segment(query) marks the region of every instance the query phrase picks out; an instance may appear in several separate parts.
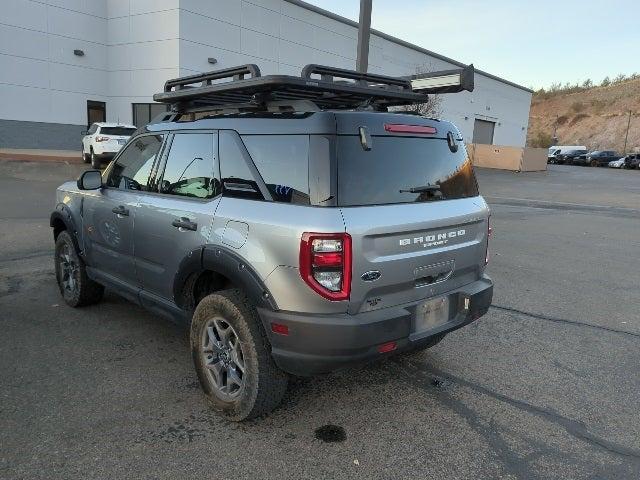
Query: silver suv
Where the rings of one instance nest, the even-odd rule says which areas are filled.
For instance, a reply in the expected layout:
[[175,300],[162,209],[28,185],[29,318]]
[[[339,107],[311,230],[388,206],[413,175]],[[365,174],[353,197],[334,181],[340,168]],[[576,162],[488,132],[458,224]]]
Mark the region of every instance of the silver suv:
[[[489,232],[489,209],[480,194],[459,130],[448,122],[386,111],[387,107],[426,99],[423,93],[380,88],[378,75],[367,85],[346,85],[329,78],[317,83],[326,90],[307,92],[320,107],[285,108],[277,94],[299,77],[262,77],[254,74],[252,78],[232,80],[230,88],[249,82],[258,91],[268,78],[272,98],[245,110],[211,100],[222,96],[206,78],[197,88],[177,88],[168,81],[167,92],[155,96],[178,109],[137,132],[104,171],[88,170],[77,181],[60,185],[51,222],[55,240],[56,277],[64,300],[74,308],[99,301],[106,287],[160,315],[189,325],[193,359],[200,382],[212,405],[229,419],[240,420],[269,412],[279,404],[287,386],[288,374],[303,376],[318,374],[356,363],[371,361],[396,352],[431,347],[452,331],[485,314],[492,300],[492,282],[485,274]],[[329,94],[349,88],[365,92],[348,97],[344,104],[322,104]],[[184,106],[184,90],[196,100]]]

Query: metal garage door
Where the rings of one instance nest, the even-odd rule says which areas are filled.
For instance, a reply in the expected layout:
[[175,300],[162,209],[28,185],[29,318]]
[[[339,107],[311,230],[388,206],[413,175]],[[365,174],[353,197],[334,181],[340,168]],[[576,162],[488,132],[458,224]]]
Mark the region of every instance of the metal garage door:
[[493,144],[495,122],[485,121],[486,120],[475,119],[474,125],[473,138],[473,143],[482,144]]

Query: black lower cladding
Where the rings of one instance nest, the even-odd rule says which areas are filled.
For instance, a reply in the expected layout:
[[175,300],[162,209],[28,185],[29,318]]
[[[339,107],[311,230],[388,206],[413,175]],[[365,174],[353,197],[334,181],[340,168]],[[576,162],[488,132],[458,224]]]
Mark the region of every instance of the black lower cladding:
[[[415,349],[427,344],[434,335],[452,331],[468,324],[485,314],[491,304],[493,292],[493,283],[487,275],[477,281],[448,293],[450,309],[449,320],[443,324],[424,332],[414,333],[412,327],[416,308],[422,301],[353,315],[345,314],[324,315],[277,311],[259,308],[259,313],[270,338],[274,360],[281,369],[294,375],[305,376],[329,372],[350,365],[367,362],[383,356],[377,349],[381,345],[395,340],[397,346],[394,352]],[[288,326],[288,335],[275,334],[271,330],[272,323]]]

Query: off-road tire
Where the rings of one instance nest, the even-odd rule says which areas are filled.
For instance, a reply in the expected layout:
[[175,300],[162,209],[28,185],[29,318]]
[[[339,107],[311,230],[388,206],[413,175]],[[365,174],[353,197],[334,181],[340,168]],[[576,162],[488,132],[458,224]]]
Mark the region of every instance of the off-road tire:
[[[240,421],[257,417],[273,411],[280,403],[287,389],[288,376],[276,366],[271,355],[270,345],[255,307],[245,293],[238,289],[221,290],[206,296],[198,304],[193,315],[190,334],[190,341],[194,365],[201,385],[212,407],[229,420]],[[237,334],[242,350],[245,366],[245,372],[243,376],[243,385],[235,398],[231,400],[224,400],[217,394],[217,389],[210,379],[205,364],[202,347],[203,334],[207,324],[213,318],[221,318],[232,327]]]
[[[79,257],[74,241],[66,230],[59,233],[55,245],[55,254],[54,258],[56,278],[60,292],[65,302],[72,307],[79,307],[88,305],[99,302],[103,298],[104,287],[87,277],[85,262]],[[65,289],[63,285],[63,268],[61,263],[63,251],[67,253],[77,267],[77,272],[75,275],[76,287],[72,290]]]
[[102,162],[101,161],[95,154],[93,150],[94,149],[91,149],[90,156],[90,160],[92,168],[95,169],[99,170],[101,167]]

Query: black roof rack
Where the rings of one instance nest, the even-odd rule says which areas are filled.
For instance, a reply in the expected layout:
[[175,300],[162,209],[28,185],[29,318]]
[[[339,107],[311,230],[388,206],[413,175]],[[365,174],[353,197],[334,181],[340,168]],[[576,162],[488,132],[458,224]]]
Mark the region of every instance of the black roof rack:
[[437,89],[431,88],[416,92],[412,87],[412,79],[408,77],[400,78],[311,64],[302,69],[301,76],[277,75],[262,76],[257,65],[250,64],[241,66],[168,80],[165,84],[164,91],[153,96],[155,101],[171,105],[173,111],[177,113],[187,113],[205,111],[254,111],[266,110],[273,106],[280,111],[312,107],[316,109],[352,109],[362,107],[370,107],[376,110],[384,110],[388,107],[427,102],[427,93],[437,93]]

